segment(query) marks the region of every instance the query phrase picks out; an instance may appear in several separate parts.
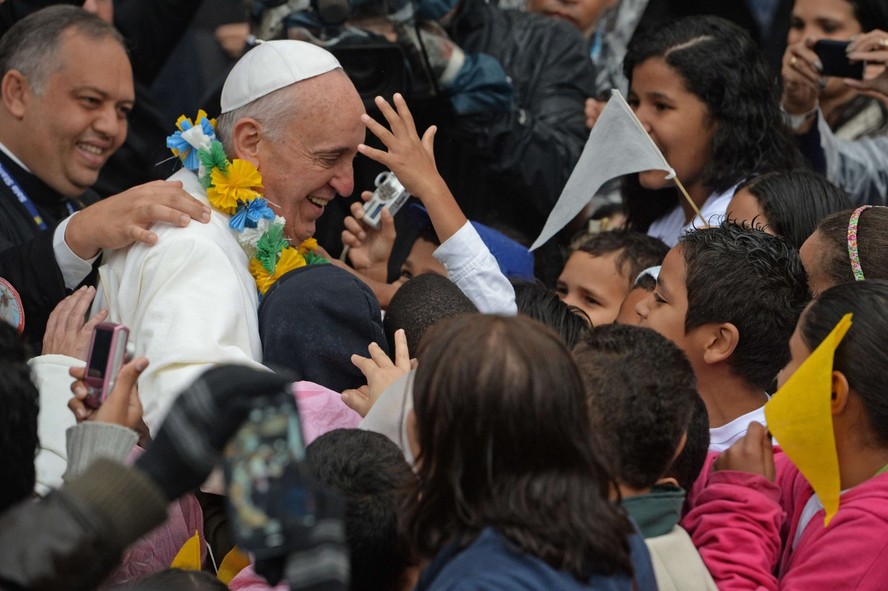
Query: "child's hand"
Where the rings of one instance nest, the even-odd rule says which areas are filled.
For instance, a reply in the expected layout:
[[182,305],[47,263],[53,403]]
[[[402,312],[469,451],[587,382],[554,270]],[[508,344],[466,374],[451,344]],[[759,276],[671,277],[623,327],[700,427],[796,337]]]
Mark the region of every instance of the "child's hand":
[[775,468],[772,443],[764,426],[756,422],[749,423],[748,432],[739,440],[716,459],[714,467],[715,471],[728,470],[738,471],[761,475],[773,482],[775,478]]
[[372,148],[364,144],[359,144],[358,149],[361,153],[382,164],[394,173],[407,191],[425,203],[425,199],[433,199],[443,194],[449,196],[449,190],[437,170],[433,151],[434,137],[437,130],[435,126],[428,127],[420,140],[412,116],[402,96],[396,92],[393,99],[397,112],[383,97],[376,97],[375,102],[389,124],[390,131],[366,114],[362,116],[362,120],[367,128],[383,142],[389,152]]
[[139,376],[148,367],[148,358],[138,357],[122,366],[115,379],[113,388],[101,406],[96,411],[83,404],[87,394],[87,388],[83,380],[86,371],[85,367],[69,368],[69,374],[76,379],[70,387],[74,396],[68,403],[69,409],[73,412],[78,423],[84,420],[89,420],[120,425],[135,430],[142,418],[142,407],[138,393],[137,381]]
[[[364,211],[362,203],[353,203],[351,207],[351,215],[344,219],[345,229],[342,233],[341,238],[343,245],[348,247],[348,259],[354,269],[375,281],[386,282],[388,273],[388,261],[397,235],[393,217],[387,209],[382,210],[380,218],[380,229],[375,229],[363,223]],[[360,197],[365,203],[373,194],[366,190]]]
[[342,393],[342,399],[344,403],[364,417],[389,385],[411,370],[412,366],[407,343],[406,334],[402,328],[395,332],[395,351],[394,362],[389,358],[376,343],[371,343],[369,347],[370,359],[353,354],[352,363],[360,369],[367,379],[368,385],[356,390],[347,390]]

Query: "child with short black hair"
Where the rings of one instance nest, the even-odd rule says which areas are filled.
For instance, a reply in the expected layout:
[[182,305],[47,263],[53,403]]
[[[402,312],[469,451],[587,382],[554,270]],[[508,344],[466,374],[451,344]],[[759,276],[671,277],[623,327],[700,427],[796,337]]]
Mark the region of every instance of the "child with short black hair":
[[516,280],[512,280],[512,284],[515,290],[518,312],[540,322],[555,331],[562,339],[568,348],[572,348],[580,338],[586,334],[590,328],[590,320],[584,311],[576,307],[567,304],[538,281],[534,282]]
[[790,358],[788,342],[796,322],[809,297],[805,274],[797,251],[785,239],[728,221],[718,226],[685,233],[664,260],[654,292],[636,307],[642,326],[653,328],[677,344],[687,355],[696,373],[699,393],[706,404],[710,419],[711,451],[722,451],[744,435],[750,421],[764,422],[763,406],[768,399],[767,391]]
[[426,331],[440,321],[464,313],[476,313],[478,310],[459,288],[445,276],[434,274],[423,274],[407,281],[392,298],[383,321],[383,326],[389,352],[395,353],[395,333],[399,328],[404,330],[409,350],[416,351]]
[[593,431],[610,464],[621,493],[623,506],[638,526],[650,550],[658,584],[662,588],[689,590],[714,590],[715,586],[687,533],[677,524],[686,495],[673,478],[663,478],[685,445],[694,405],[699,399],[693,369],[682,351],[667,339],[650,329],[620,325],[609,325],[594,329],[572,351],[583,379]]
[[595,234],[581,242],[570,255],[556,283],[556,292],[563,301],[584,311],[595,326],[613,323],[618,315],[621,305],[630,291],[635,280],[644,269],[660,264],[668,251],[668,247],[660,240],[638,232],[615,230]]
[[350,552],[351,579],[350,590],[355,591],[392,591],[412,588],[418,573],[412,551],[405,542],[400,531],[399,514],[409,488],[415,484],[415,477],[401,450],[384,435],[359,429],[337,429],[321,436],[306,448],[306,466],[309,473],[321,484],[341,493],[345,500],[345,530]]
[[[795,372],[805,372],[804,387],[797,383],[792,394],[810,400],[821,400],[831,428],[825,430],[807,421],[798,421],[799,414],[776,412],[771,427],[802,431],[792,436],[794,453],[811,451],[799,436],[810,441],[834,439],[833,458],[779,454],[768,445],[766,429],[753,425],[745,437],[719,457],[705,489],[683,522],[721,589],[759,589],[773,591],[884,590],[888,579],[888,425],[884,369],[888,364],[888,281],[868,280],[835,286],[817,297],[802,314],[791,340],[792,360],[780,377],[785,385]],[[809,481],[801,470],[817,465],[819,481]],[[824,483],[831,464],[835,474],[834,493]],[[848,319],[847,333],[833,331]],[[824,376],[813,375],[828,362]],[[827,506],[834,512],[826,524]],[[837,510],[828,499],[838,499]],[[816,350],[819,359],[810,360]],[[796,467],[796,460],[807,460]]]

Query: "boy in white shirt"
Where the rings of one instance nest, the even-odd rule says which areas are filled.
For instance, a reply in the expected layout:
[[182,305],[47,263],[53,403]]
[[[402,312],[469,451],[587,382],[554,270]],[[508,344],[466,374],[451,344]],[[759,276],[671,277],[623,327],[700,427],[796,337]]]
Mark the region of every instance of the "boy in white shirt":
[[654,291],[635,307],[643,325],[652,328],[676,343],[687,355],[697,376],[698,390],[705,403],[710,417],[711,451],[722,451],[745,434],[748,424],[753,421],[765,423],[763,407],[768,399],[767,391],[789,359],[789,339],[800,314],[810,297],[803,268],[797,251],[782,238],[726,221],[722,225],[684,234],[666,256]]

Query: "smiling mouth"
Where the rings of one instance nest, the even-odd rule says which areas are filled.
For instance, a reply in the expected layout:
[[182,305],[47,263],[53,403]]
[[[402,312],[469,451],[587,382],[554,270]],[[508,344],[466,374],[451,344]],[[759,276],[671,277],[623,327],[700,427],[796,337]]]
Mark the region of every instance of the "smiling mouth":
[[82,142],[79,142],[76,144],[79,149],[92,155],[101,156],[105,154],[106,150],[102,148],[95,145]]
[[317,206],[322,208],[326,206],[326,205],[331,200],[318,197],[312,196],[307,196],[307,200]]

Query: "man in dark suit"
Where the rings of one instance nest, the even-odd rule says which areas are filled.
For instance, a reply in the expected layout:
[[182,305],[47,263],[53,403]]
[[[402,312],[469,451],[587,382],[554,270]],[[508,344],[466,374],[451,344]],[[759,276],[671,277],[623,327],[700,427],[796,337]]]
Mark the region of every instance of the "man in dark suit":
[[127,116],[134,103],[132,70],[121,36],[111,25],[84,10],[69,6],[56,6],[37,12],[17,23],[0,41],[0,274],[19,290],[25,309],[25,330],[28,340],[39,343],[50,311],[64,296],[90,276],[94,263],[104,248],[120,248],[136,242],[153,243],[157,237],[149,228],[155,221],[184,226],[192,219],[209,221],[209,209],[182,191],[180,183],[158,181],[142,185],[101,201],[89,190],[107,159],[122,145],[127,133]]

